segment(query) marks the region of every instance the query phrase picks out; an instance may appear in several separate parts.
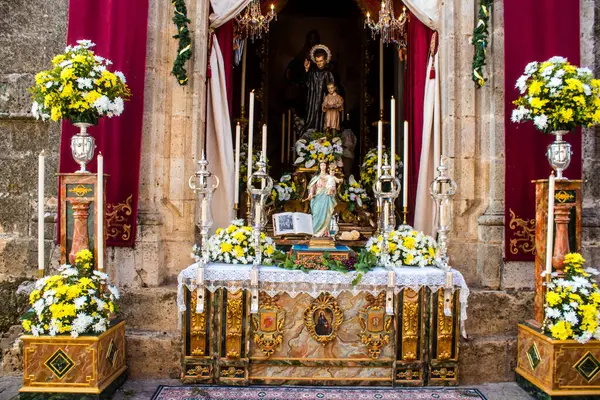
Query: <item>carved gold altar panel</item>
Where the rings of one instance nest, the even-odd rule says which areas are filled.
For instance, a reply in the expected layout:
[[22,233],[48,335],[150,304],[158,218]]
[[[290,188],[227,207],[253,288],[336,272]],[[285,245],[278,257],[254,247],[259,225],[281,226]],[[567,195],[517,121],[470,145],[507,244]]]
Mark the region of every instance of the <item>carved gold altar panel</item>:
[[[265,384],[396,385],[413,386],[431,384],[455,384],[458,376],[458,344],[460,312],[457,289],[452,298],[452,317],[443,316],[443,290],[433,292],[425,287],[416,291],[405,287],[395,297],[395,313],[388,316],[385,311],[385,289],[376,295],[366,292],[355,293],[344,291],[335,296],[325,292],[315,298],[305,292],[292,296],[284,292],[271,296],[264,291],[260,292],[257,314],[250,314],[250,292],[245,289],[230,291],[223,288],[207,293],[204,314],[196,314],[195,294],[186,290],[186,305],[184,335],[184,382],[212,382],[226,384]],[[442,318],[439,317],[438,304],[442,307]]]
[[[600,341],[592,340],[584,344],[579,343],[575,340],[554,340],[528,325],[518,324],[518,355],[516,373],[550,396],[600,396]],[[521,379],[521,383],[528,384]]]
[[98,394],[114,382],[123,377],[126,370],[125,359],[125,321],[115,325],[99,336],[80,336],[76,338],[69,336],[39,336],[25,335],[21,337],[23,344],[23,385],[20,392],[42,392]]

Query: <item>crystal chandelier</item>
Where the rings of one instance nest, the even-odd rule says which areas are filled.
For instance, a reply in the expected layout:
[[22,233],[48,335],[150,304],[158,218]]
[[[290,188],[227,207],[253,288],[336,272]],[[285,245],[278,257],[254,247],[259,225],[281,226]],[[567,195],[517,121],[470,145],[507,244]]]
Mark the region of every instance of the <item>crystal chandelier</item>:
[[365,26],[371,29],[373,39],[375,39],[376,35],[380,35],[381,40],[386,44],[394,42],[398,43],[404,35],[404,31],[406,28],[406,23],[408,19],[407,14],[406,7],[403,7],[403,10],[398,19],[395,18],[392,0],[385,0],[381,2],[381,7],[379,14],[378,21],[375,21],[370,18],[370,13],[367,12],[366,17]]
[[270,7],[270,12],[263,16],[261,11],[260,0],[251,0],[247,8],[235,18],[239,27],[239,32],[242,37],[247,38],[253,41],[257,38],[260,38],[269,31],[269,26],[270,22],[277,19],[273,3]]

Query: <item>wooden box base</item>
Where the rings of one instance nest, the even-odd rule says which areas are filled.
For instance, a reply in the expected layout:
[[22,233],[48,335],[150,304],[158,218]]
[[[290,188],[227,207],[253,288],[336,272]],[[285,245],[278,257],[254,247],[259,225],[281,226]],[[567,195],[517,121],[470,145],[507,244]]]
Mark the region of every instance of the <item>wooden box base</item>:
[[527,390],[533,389],[526,382],[535,386],[543,393],[540,398],[555,398],[565,396],[600,396],[600,341],[592,340],[585,344],[581,344],[574,340],[555,340],[543,334],[538,330],[526,324],[518,324],[518,356],[516,373],[525,380],[516,379]]
[[110,328],[99,336],[82,336],[75,338],[68,336],[39,336],[25,335],[21,337],[23,344],[24,375],[21,393],[61,393],[84,394],[101,394],[115,382],[120,380],[126,373],[125,356],[125,321],[121,321]]

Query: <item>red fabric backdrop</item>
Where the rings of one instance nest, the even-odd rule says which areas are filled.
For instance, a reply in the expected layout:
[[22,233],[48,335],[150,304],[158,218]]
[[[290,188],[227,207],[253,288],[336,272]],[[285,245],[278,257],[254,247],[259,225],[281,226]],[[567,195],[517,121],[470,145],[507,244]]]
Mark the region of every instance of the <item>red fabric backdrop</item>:
[[233,66],[233,49],[234,27],[234,21],[231,20],[215,30],[215,34],[217,38],[224,62],[228,104],[230,117],[232,114],[233,86],[232,82]]
[[[531,181],[535,179],[546,179],[550,175],[551,169],[545,155],[546,146],[553,140],[553,136],[536,131],[532,123],[516,124],[509,120],[514,107],[511,102],[518,97],[518,90],[514,88],[516,80],[522,75],[525,67],[530,61],[543,61],[553,56],[565,56],[571,63],[580,64],[580,37],[579,2],[559,0],[504,0],[505,45],[505,243],[505,258],[509,261],[534,261],[534,255],[525,245],[528,241],[519,241],[523,232],[519,225],[511,222],[520,219],[531,223],[535,218],[535,189]],[[572,144],[574,153],[570,167],[565,171],[565,176],[572,179],[581,178],[581,133],[578,131],[567,136],[566,140]],[[529,243],[533,245],[534,238],[530,237]]]
[[408,50],[406,64],[404,99],[404,115],[409,124],[409,145],[408,208],[409,212],[407,222],[412,225],[414,221],[414,213],[409,211],[415,210],[416,193],[418,181],[419,166],[422,144],[423,116],[424,104],[424,93],[430,44],[433,32],[416,18],[411,12],[408,27]]
[[[72,45],[81,39],[88,39],[97,44],[93,49],[96,54],[110,59],[113,63],[113,71],[120,71],[124,73],[132,94],[131,100],[125,103],[124,112],[118,117],[100,119],[98,126],[90,128],[89,132],[96,138],[97,148],[105,157],[105,173],[110,175],[107,179],[106,204],[107,216],[108,246],[133,246],[135,240],[139,185],[146,58],[147,24],[148,18],[148,0],[69,0],[69,19],[67,43]],[[70,145],[70,138],[79,130],[67,122],[63,122],[61,141],[59,171],[64,174],[74,172],[79,168],[71,156]],[[87,168],[92,172],[96,172],[96,157]]]

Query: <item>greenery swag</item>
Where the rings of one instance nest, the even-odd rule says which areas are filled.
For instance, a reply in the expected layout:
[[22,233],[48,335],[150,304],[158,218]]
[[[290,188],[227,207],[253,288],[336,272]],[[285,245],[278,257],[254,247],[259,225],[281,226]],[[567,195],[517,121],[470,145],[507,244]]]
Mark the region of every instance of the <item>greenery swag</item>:
[[486,51],[488,46],[488,34],[489,16],[492,6],[493,0],[480,0],[480,3],[478,15],[478,20],[473,34],[472,43],[474,46],[474,53],[472,65],[472,78],[478,88],[484,86],[487,80],[483,75],[483,67],[485,64]]
[[171,73],[176,77],[180,85],[186,85],[188,82],[187,72],[184,66],[187,61],[191,58],[191,49],[192,41],[188,25],[191,21],[187,18],[187,9],[185,4],[185,0],[173,0],[172,3],[174,7],[174,15],[172,19],[176,26],[178,33],[172,37],[178,39],[179,43],[177,55],[174,61]]

